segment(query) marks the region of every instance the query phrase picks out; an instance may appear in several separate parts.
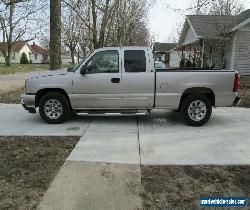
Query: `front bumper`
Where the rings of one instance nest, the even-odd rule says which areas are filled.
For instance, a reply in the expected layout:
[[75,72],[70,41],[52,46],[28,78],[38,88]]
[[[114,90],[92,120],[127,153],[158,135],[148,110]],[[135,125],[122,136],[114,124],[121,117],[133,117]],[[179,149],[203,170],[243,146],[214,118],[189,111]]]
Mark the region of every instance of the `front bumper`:
[[25,110],[29,111],[29,113],[36,113],[35,100],[35,95],[29,94],[22,94],[21,97],[21,103]]

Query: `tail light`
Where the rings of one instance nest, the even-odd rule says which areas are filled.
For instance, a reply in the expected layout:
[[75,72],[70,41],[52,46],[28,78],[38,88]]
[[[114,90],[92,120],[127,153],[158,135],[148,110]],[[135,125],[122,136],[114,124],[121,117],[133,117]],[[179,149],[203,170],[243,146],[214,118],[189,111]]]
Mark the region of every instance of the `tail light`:
[[234,90],[234,92],[238,92],[240,88],[240,77],[239,73],[236,73],[235,75],[234,86],[233,92]]

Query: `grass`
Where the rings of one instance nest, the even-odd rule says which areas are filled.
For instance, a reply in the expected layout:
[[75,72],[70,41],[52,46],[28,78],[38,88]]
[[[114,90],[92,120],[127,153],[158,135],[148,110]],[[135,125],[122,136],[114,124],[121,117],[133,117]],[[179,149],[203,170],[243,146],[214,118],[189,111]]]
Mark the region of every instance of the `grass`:
[[79,137],[29,137],[25,136],[15,137],[7,137],[1,136],[0,141],[0,210],[26,209],[36,209],[36,207],[64,162],[72,150],[79,139]]
[[[0,64],[0,75],[9,74],[20,73],[24,73],[28,72],[35,71],[49,70],[49,64],[12,64],[10,65],[12,66],[8,67],[4,64]],[[68,64],[66,65],[62,65],[62,68],[67,68],[71,66],[72,65]]]

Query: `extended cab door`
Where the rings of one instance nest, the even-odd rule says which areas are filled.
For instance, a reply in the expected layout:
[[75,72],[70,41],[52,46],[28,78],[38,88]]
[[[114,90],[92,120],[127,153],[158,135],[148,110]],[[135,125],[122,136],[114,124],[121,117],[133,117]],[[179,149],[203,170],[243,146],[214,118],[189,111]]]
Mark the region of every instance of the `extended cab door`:
[[152,52],[151,52],[145,48],[138,48],[136,47],[134,51],[130,48],[122,48],[123,61],[122,76],[121,84],[122,102],[121,107],[124,108],[145,109],[149,109],[153,108],[154,100],[155,77],[154,70],[154,61],[150,59],[153,58]]
[[121,60],[119,55],[120,51],[118,50],[107,50],[96,52],[85,64],[86,72],[85,76],[80,74],[80,69],[76,72],[74,77],[73,86],[75,98],[75,104],[77,109],[102,109],[119,108],[121,104],[121,69]]

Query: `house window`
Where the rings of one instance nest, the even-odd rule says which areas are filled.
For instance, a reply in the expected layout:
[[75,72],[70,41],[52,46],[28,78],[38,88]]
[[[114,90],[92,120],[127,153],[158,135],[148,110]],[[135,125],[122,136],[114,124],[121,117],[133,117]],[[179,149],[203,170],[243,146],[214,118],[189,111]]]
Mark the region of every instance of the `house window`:
[[35,60],[37,60],[37,54],[35,54]]

